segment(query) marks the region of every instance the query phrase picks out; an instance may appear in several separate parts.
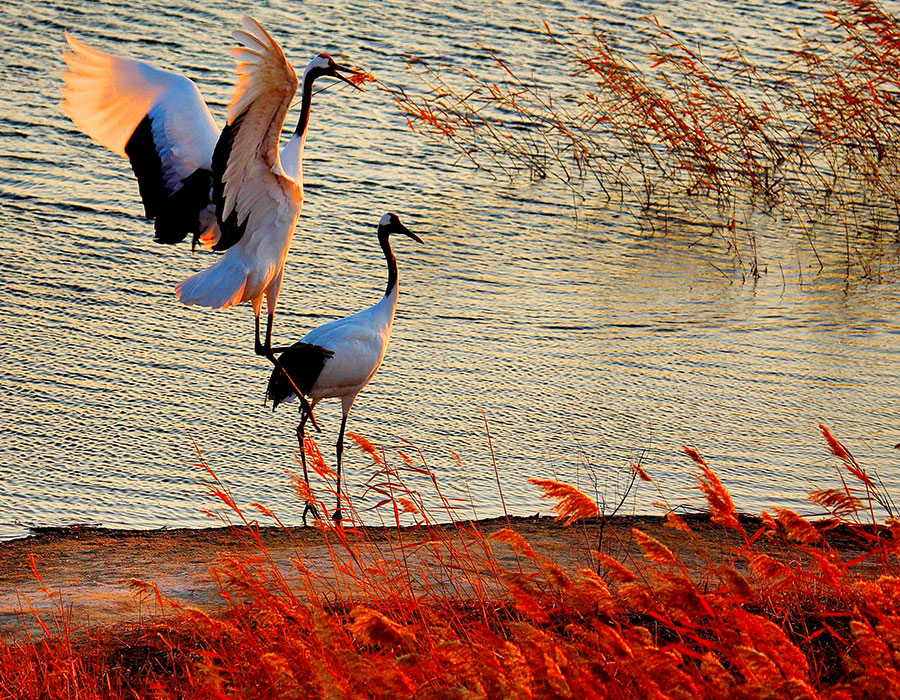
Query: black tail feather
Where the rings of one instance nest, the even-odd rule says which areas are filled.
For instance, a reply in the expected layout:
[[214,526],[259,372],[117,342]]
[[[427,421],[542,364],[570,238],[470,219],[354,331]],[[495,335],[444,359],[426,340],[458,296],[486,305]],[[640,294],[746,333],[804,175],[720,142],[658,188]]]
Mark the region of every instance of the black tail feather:
[[199,168],[182,181],[182,187],[169,197],[163,210],[157,215],[155,224],[156,242],[175,243],[184,239],[188,233],[192,233],[192,249],[196,247],[202,231],[201,213],[208,207],[211,187],[211,171]]
[[[300,341],[286,349],[278,358],[278,364],[270,376],[267,387],[266,395],[273,403],[273,410],[281,403],[295,395],[298,388],[303,395],[309,395],[328,359],[333,358],[333,352],[323,347]],[[286,375],[285,370],[290,377]]]

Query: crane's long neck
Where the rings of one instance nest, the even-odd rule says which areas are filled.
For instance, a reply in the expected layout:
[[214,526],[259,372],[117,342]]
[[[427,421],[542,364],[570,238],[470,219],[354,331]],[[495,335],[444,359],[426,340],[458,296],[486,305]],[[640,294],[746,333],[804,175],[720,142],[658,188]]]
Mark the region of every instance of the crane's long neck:
[[302,181],[302,158],[307,138],[312,96],[313,84],[316,76],[308,69],[304,74],[301,89],[301,110],[296,128],[290,140],[283,150],[281,156],[282,166],[286,173],[298,181]]
[[294,135],[300,138],[301,142],[301,153],[306,141],[312,98],[313,83],[316,77],[312,70],[307,70],[304,74],[301,89],[301,111],[295,131]]
[[379,230],[378,236],[380,244],[384,253],[386,259],[388,271],[388,279],[385,293],[385,297],[393,296],[396,301],[396,296],[398,276],[398,270],[396,258],[392,250],[388,233]]

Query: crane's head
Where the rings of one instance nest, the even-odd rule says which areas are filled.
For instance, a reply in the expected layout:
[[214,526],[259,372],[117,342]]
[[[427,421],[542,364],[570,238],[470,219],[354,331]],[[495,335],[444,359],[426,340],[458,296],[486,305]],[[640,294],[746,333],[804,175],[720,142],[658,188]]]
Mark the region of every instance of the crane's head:
[[[321,53],[312,60],[307,67],[304,76],[314,81],[317,77],[326,76],[335,77],[345,82],[355,88],[361,91],[360,83],[365,81],[365,74],[356,71],[350,68],[338,64],[326,53]],[[341,73],[350,73],[349,78]]]
[[379,235],[389,235],[392,233],[402,233],[419,243],[423,243],[422,239],[407,228],[401,223],[398,216],[392,212],[388,212],[381,219],[378,226],[378,231]]

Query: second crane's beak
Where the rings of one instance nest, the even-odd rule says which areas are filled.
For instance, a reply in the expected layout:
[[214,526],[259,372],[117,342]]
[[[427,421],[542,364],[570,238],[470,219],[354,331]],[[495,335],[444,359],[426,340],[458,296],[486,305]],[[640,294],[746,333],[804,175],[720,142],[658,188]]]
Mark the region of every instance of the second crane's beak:
[[403,233],[417,242],[421,244],[424,243],[421,238],[407,228],[401,223],[398,223],[398,231]]
[[[366,74],[362,73],[341,65],[335,64],[333,68],[334,69],[333,76],[338,78],[348,84],[360,91],[364,91],[360,84],[366,81]],[[340,73],[345,72],[352,74],[350,78]],[[356,77],[359,76],[358,81],[354,81],[352,78]]]

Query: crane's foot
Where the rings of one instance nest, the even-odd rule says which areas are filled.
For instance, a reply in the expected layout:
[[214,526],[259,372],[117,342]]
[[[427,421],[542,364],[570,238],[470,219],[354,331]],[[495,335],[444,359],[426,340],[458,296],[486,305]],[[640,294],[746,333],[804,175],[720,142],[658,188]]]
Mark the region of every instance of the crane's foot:
[[311,513],[313,518],[317,520],[320,518],[317,510],[315,506],[312,502],[307,502],[302,515],[302,520],[305,527],[307,524],[307,515]]
[[255,354],[259,356],[263,356],[273,360],[274,362],[274,354],[271,345],[271,340],[268,338],[266,343],[261,342],[257,327],[257,333],[255,337],[254,348]]
[[279,363],[273,350],[270,346],[264,346],[260,344],[255,347],[255,352],[257,356],[261,356],[267,358],[274,366],[278,367]]
[[340,525],[342,522],[342,513],[340,508],[337,508],[332,514],[332,519],[336,525]]

